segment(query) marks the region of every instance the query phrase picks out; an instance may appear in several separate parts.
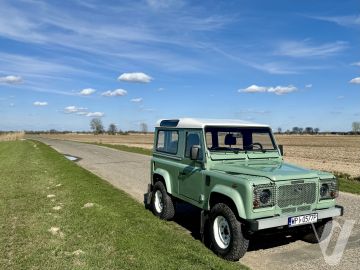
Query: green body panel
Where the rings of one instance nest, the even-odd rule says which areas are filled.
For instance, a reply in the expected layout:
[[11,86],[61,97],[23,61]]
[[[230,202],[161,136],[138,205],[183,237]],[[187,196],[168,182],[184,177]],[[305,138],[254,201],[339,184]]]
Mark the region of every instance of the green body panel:
[[[280,152],[275,150],[266,152],[253,151],[233,153],[223,152],[212,153],[206,149],[203,129],[177,129],[179,134],[178,149],[176,154],[170,155],[156,150],[157,130],[176,130],[176,128],[159,128],[155,129],[154,150],[152,161],[152,175],[157,174],[163,177],[168,192],[174,197],[178,198],[205,210],[210,210],[210,197],[219,193],[229,198],[236,206],[239,217],[243,219],[257,219],[285,215],[276,203],[275,206],[253,209],[253,189],[255,185],[268,184],[274,184],[277,188],[283,185],[291,185],[293,180],[300,180],[306,183],[316,183],[316,199],[314,203],[308,205],[309,209],[302,212],[296,211],[287,215],[298,215],[304,213],[309,213],[313,210],[335,207],[335,199],[319,200],[320,179],[334,179],[332,174],[303,168],[284,162]],[[201,135],[201,146],[205,151],[197,162],[185,156],[186,133],[196,132]]]

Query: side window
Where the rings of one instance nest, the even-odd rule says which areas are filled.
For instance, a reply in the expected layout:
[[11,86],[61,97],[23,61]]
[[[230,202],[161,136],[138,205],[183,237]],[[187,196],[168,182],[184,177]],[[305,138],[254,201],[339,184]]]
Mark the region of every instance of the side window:
[[178,131],[168,130],[159,130],[158,132],[156,150],[162,152],[173,154],[177,154],[178,144]]
[[[200,147],[202,147],[200,138],[200,134],[197,132],[187,132],[186,139],[185,156],[186,157],[190,157],[190,155],[191,147],[194,145],[200,145]],[[202,160],[202,149],[200,149],[199,158],[200,156]]]

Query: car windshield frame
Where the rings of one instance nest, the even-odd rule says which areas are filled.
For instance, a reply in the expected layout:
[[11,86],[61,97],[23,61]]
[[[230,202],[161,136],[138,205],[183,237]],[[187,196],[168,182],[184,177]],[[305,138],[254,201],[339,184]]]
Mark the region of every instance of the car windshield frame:
[[[207,150],[213,153],[216,152],[229,152],[227,151],[236,152],[245,152],[243,153],[251,152],[255,152],[262,151],[260,152],[274,151],[278,151],[277,145],[272,133],[271,129],[268,127],[239,127],[217,126],[204,126],[204,132],[205,142]],[[247,137],[247,141],[251,137],[252,142],[252,133],[261,133],[268,134],[270,140],[273,148],[254,148],[250,149],[248,148],[244,148],[244,137]],[[243,141],[243,148],[233,147],[219,147],[219,132],[229,133],[233,134],[234,133],[241,133],[242,135],[247,134],[241,137]],[[209,132],[211,132],[211,136],[212,140],[208,143],[207,134]],[[213,139],[213,134],[216,133],[217,138]],[[217,142],[217,146],[214,147],[214,142]],[[249,134],[251,135],[249,138]]]

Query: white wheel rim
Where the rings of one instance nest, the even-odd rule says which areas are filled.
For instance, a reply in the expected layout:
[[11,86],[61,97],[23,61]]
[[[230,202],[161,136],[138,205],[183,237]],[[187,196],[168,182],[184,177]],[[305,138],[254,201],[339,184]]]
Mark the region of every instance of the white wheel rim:
[[226,219],[222,216],[217,216],[214,221],[213,226],[213,232],[216,243],[220,248],[225,249],[229,246],[231,238],[231,233],[229,224]]
[[162,212],[163,208],[163,198],[162,194],[160,190],[157,190],[155,193],[154,205],[157,212],[160,213]]

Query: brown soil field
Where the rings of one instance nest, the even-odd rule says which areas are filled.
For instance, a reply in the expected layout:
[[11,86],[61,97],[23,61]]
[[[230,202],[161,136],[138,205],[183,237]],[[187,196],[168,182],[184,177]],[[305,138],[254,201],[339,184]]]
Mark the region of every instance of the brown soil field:
[[[352,176],[360,176],[360,136],[332,135],[275,135],[277,143],[284,145],[285,159],[287,161],[305,167],[320,170],[341,172],[349,174]],[[151,149],[153,145],[153,134],[134,134],[125,135],[102,135],[80,134],[74,134],[42,135],[44,137],[87,142],[92,142],[110,144],[119,144],[144,148]]]
[[25,133],[23,132],[15,132],[11,133],[1,133],[0,136],[0,141],[12,141],[16,140],[21,139],[24,137]]

